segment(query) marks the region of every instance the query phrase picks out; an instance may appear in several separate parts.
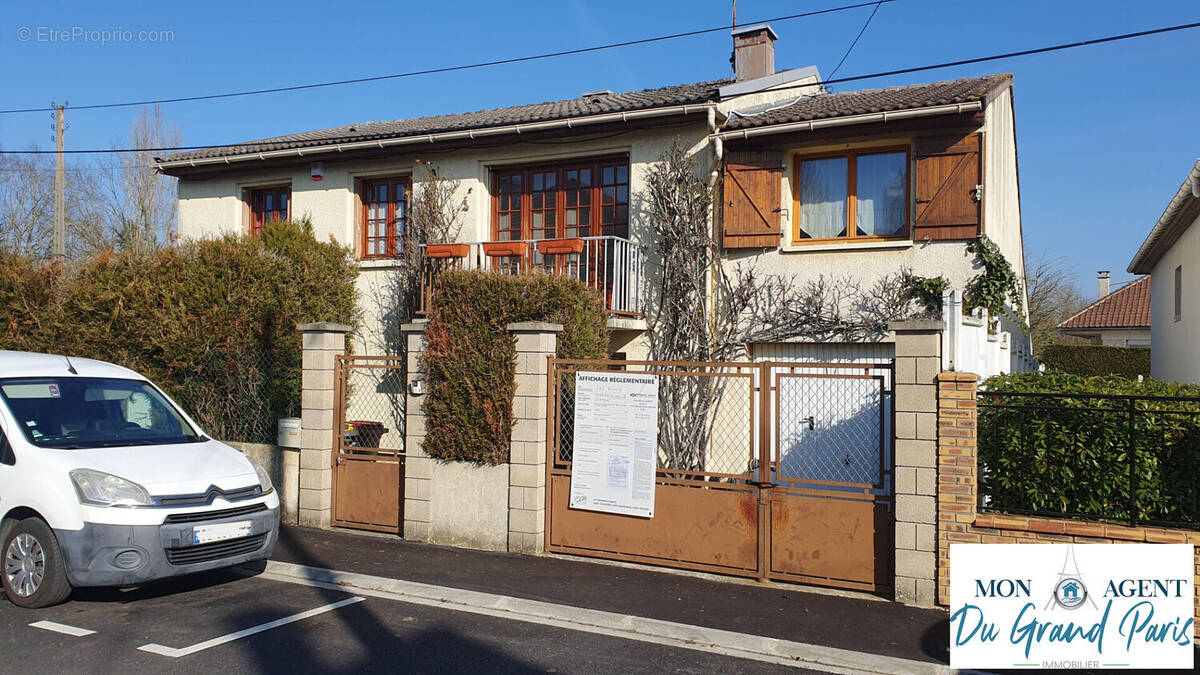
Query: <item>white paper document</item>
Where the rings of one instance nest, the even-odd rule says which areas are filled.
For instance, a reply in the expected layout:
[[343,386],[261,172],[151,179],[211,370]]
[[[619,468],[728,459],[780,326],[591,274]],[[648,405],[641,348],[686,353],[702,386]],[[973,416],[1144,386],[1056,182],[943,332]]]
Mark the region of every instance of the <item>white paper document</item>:
[[575,411],[570,504],[573,508],[652,518],[654,509],[654,485],[657,460],[658,400],[658,375],[622,372],[580,372],[576,374]]

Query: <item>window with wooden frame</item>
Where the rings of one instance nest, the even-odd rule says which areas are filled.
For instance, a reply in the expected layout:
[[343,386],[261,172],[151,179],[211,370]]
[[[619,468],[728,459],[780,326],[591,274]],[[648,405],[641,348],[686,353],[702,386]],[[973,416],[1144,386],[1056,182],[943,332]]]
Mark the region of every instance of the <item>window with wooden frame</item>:
[[909,237],[910,202],[909,151],[907,146],[879,148],[868,148],[832,153],[798,155],[794,157],[792,181],[793,205],[793,244],[897,240]]
[[273,221],[281,221],[288,220],[290,213],[290,186],[275,186],[275,187],[252,189],[249,193],[249,227],[251,235],[258,236],[266,224]]
[[538,240],[600,236],[629,237],[629,201],[630,169],[627,155],[517,167],[496,168],[492,174],[492,235],[494,241]]
[[365,180],[362,185],[362,202],[361,221],[362,225],[361,254],[364,259],[395,257],[403,253],[409,215],[409,203],[411,192],[411,177],[404,176],[379,179]]

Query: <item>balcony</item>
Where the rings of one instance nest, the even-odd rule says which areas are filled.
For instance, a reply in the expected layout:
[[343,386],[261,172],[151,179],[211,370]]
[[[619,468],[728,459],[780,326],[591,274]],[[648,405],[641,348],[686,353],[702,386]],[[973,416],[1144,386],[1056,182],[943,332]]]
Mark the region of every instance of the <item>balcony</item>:
[[535,270],[573,278],[600,293],[609,317],[640,319],[644,313],[645,252],[643,246],[624,238],[613,236],[592,237],[492,242],[468,242],[423,246],[423,282],[421,296],[421,314],[426,313],[439,271],[446,269],[486,270],[511,274]]

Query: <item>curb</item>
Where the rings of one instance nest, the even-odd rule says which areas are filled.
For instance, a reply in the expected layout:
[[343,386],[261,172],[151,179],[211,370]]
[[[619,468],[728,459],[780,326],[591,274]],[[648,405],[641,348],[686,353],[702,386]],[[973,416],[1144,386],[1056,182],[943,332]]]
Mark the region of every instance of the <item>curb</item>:
[[[273,580],[344,591],[416,604],[665,645],[783,665],[815,669],[831,673],[893,675],[954,673],[948,666],[902,658],[879,655],[642,617],[402,580],[273,561],[269,561],[260,576]],[[241,568],[248,574],[258,573],[252,568]]]

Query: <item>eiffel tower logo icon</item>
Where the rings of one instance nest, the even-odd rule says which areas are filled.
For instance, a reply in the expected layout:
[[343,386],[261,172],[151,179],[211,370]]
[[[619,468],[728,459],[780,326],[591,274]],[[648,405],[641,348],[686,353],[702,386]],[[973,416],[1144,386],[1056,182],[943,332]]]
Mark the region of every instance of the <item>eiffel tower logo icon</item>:
[[1049,609],[1054,605],[1071,610],[1080,608],[1085,602],[1091,605],[1094,609],[1098,609],[1093,599],[1088,592],[1083,580],[1075,554],[1074,544],[1068,544],[1062,568],[1058,574],[1058,578],[1050,597],[1044,609]]

